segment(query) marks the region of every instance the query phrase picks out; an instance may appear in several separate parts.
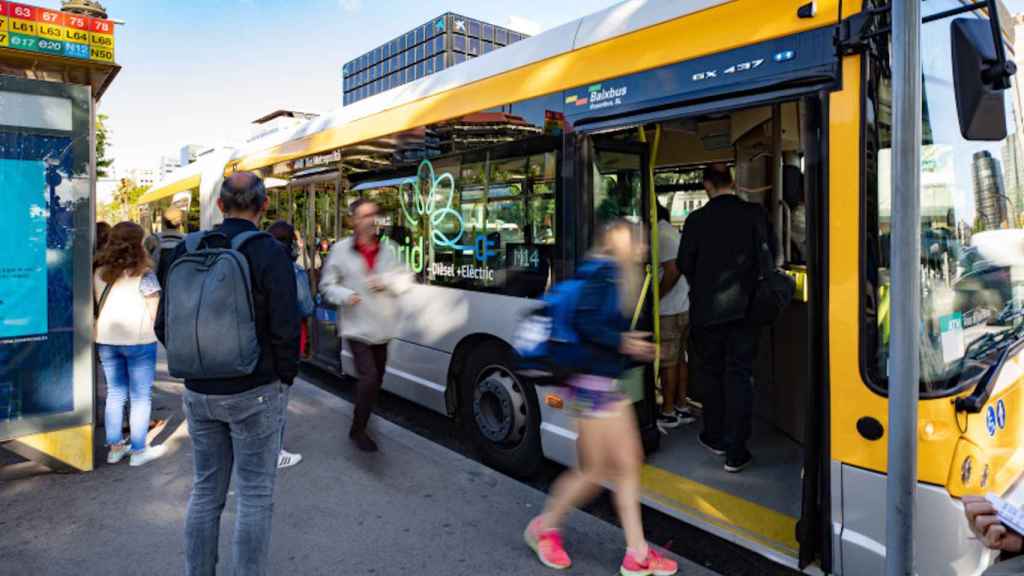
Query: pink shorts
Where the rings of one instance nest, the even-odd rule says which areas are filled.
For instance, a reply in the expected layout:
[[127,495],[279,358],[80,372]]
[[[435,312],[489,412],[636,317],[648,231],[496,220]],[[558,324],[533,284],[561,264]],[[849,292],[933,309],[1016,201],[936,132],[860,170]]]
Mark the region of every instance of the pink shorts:
[[594,375],[577,375],[569,380],[569,406],[576,416],[582,418],[599,418],[611,415],[617,405],[629,398],[620,391],[615,379]]

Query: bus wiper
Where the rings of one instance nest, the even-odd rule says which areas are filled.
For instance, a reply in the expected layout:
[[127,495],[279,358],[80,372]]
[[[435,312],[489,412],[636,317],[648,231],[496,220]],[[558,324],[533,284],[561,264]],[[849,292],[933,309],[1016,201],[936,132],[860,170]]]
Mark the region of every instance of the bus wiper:
[[[1024,346],[1024,311],[1019,306],[1012,313],[1005,315],[1005,320],[1017,322],[1010,330],[985,335],[971,343],[959,363],[959,379],[964,380],[964,368],[969,360],[972,365],[980,367],[984,365],[984,370],[980,374],[972,369],[969,378],[978,377],[978,382],[970,396],[954,399],[954,405],[956,412],[979,413],[989,398],[996,382],[998,374],[1008,358]],[[995,351],[1002,349],[995,361],[988,363],[981,362],[982,358],[992,355]]]
[[1003,345],[1014,342],[1024,336],[1024,307],[1014,303],[1009,303],[997,317],[1002,324],[1012,324],[1013,326],[1010,330],[988,333],[974,341],[969,345],[961,359],[961,368],[966,359],[978,359],[986,355],[993,350]]

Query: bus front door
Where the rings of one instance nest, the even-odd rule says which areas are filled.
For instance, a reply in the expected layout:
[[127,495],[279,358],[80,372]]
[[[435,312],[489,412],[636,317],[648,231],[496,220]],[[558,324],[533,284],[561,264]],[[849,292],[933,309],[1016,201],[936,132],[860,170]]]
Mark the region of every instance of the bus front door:
[[[577,259],[582,258],[593,245],[601,226],[620,218],[638,224],[644,232],[646,246],[651,247],[651,184],[650,155],[643,130],[633,129],[607,134],[581,136],[578,146],[582,162],[578,177],[582,192],[577,213]],[[657,394],[654,367],[652,363],[623,378],[623,387],[636,404],[638,420],[646,451],[657,449],[659,438],[655,423]],[[635,330],[655,333],[653,318],[655,289],[649,249],[645,254],[642,272],[642,287],[630,321]]]

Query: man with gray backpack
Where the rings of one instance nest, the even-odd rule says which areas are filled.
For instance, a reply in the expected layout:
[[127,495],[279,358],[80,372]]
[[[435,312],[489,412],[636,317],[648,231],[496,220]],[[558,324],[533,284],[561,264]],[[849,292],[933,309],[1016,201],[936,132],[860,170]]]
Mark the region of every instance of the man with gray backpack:
[[239,502],[232,551],[232,573],[257,576],[267,574],[274,488],[288,389],[298,372],[300,322],[295,278],[291,260],[279,242],[256,228],[269,203],[262,179],[251,173],[235,173],[224,181],[217,203],[226,219],[216,230],[191,234],[177,247],[169,266],[155,325],[156,334],[167,350],[169,372],[185,381],[184,408],[193,444],[194,482],[186,519],[186,573],[191,576],[204,576],[216,573],[220,518],[234,471]]

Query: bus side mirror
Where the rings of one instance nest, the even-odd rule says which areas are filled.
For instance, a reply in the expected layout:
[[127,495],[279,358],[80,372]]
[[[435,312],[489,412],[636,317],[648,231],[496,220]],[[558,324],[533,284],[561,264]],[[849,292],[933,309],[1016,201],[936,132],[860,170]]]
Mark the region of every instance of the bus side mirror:
[[958,18],[951,23],[952,58],[954,87],[961,134],[966,140],[987,141],[1002,141],[1007,135],[1005,99],[1003,91],[1009,87],[1009,77],[1015,73],[1016,67],[1012,61],[1006,61],[997,49],[996,42],[990,22],[984,19]]

